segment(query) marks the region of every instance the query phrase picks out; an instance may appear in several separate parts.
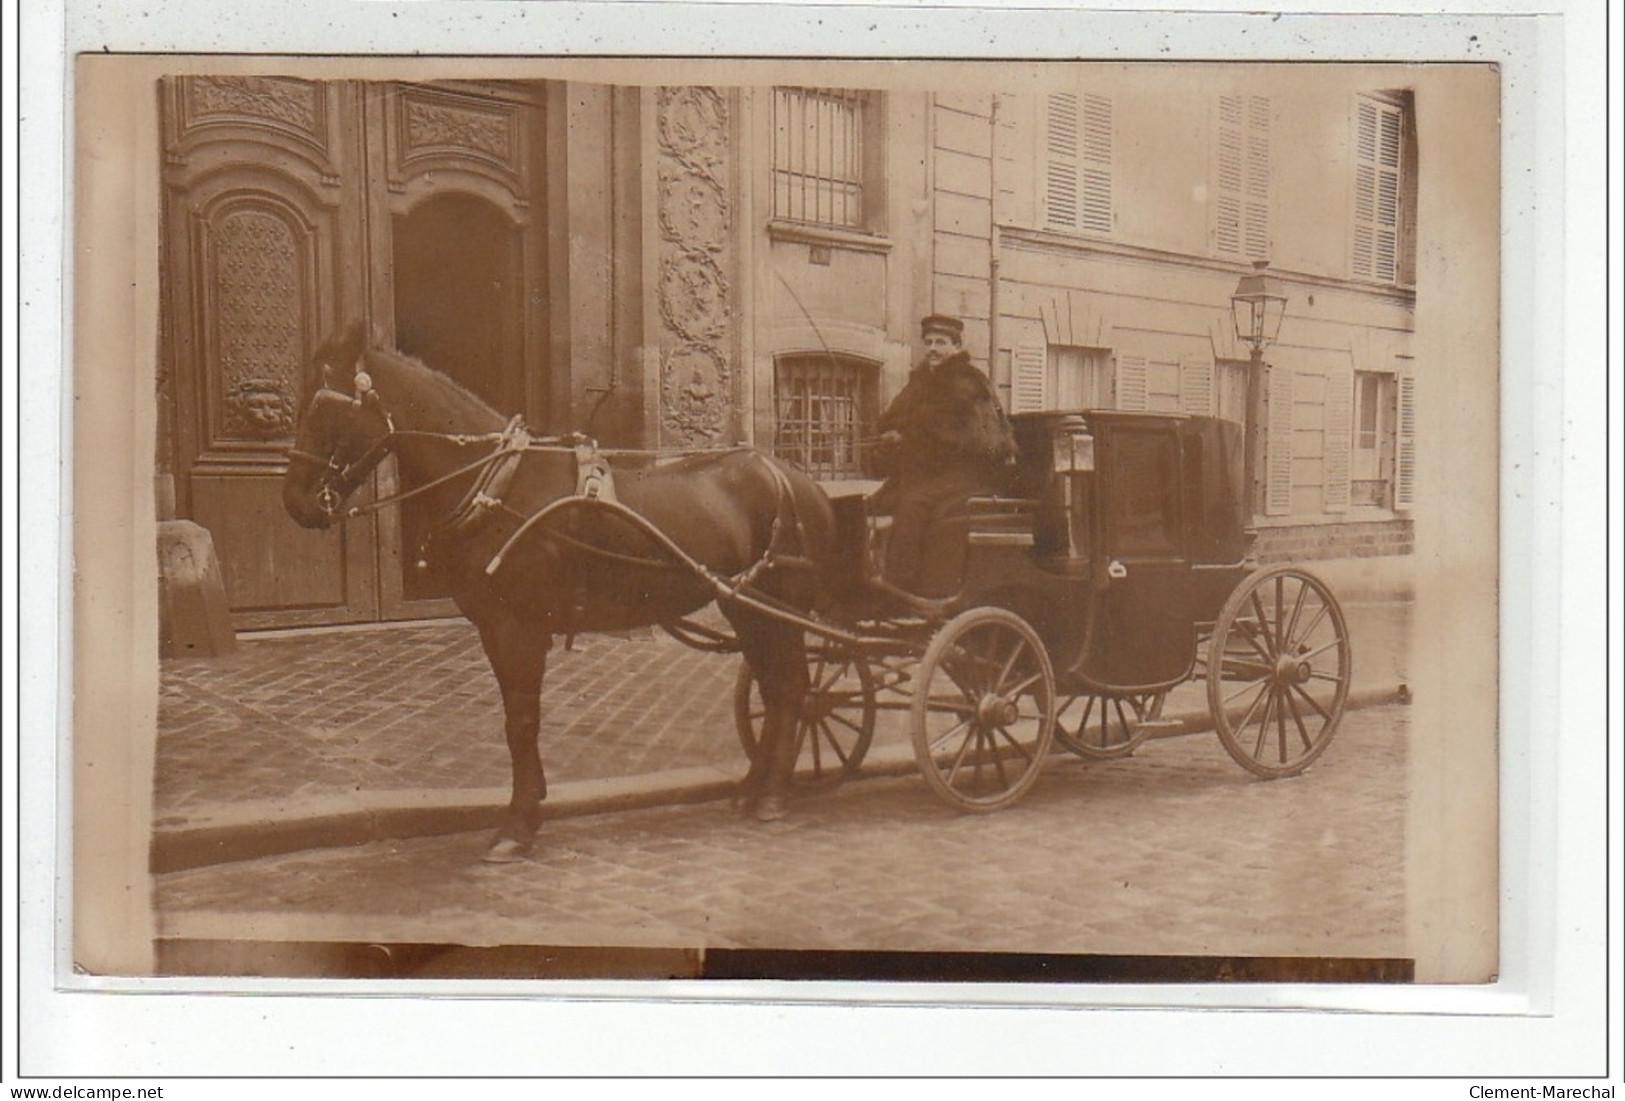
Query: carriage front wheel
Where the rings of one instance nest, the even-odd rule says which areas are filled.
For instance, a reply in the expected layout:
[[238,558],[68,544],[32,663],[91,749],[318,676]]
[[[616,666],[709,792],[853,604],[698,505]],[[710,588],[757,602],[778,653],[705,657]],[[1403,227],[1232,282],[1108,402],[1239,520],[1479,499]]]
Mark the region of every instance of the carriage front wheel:
[[1022,618],[1002,608],[980,607],[965,611],[944,625],[932,639],[919,666],[911,707],[912,735],[916,759],[931,789],[949,804],[963,810],[990,811],[1014,802],[1034,784],[1051,749],[1055,723],[1055,679],[1050,660],[1037,632]]
[[1253,574],[1229,596],[1215,624],[1206,657],[1207,696],[1212,719],[1225,748],[1242,767],[1266,779],[1298,775],[1323,753],[1335,734],[1347,701],[1351,678],[1351,649],[1343,610],[1326,584],[1311,573],[1292,567],[1276,567]]
[[[796,770],[792,778],[793,788],[806,792],[827,790],[856,775],[872,741],[876,715],[876,692],[868,662],[831,643],[819,640],[809,642],[807,652],[809,685],[796,726]],[[748,758],[755,760],[766,710],[758,684],[748,663],[742,662],[735,686],[734,702],[736,731]]]

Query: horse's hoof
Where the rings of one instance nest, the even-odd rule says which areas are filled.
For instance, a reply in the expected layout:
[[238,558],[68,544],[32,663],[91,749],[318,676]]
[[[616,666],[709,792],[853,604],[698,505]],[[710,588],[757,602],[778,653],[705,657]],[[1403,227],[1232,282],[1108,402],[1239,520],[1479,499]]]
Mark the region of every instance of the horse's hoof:
[[488,864],[508,864],[522,862],[530,856],[532,849],[531,844],[507,838],[500,838],[492,842],[481,861]]
[[755,807],[754,814],[757,821],[762,822],[776,821],[785,817],[787,813],[787,801],[783,796],[775,795],[769,795],[761,798]]

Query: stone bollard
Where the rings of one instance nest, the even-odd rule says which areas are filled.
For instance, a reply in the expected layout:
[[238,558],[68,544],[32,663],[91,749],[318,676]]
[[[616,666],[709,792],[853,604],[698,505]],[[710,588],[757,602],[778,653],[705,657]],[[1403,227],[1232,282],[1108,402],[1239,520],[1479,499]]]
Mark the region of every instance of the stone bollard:
[[168,520],[159,522],[158,544],[160,575],[160,658],[220,656],[234,651],[235,641],[221,571],[208,530],[190,520]]

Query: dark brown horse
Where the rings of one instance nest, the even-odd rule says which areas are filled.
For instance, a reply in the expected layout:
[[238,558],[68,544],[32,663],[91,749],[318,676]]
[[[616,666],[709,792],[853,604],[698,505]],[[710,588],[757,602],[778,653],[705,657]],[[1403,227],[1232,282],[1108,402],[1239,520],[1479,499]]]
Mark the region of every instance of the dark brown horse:
[[576,438],[535,439],[447,377],[396,351],[368,346],[358,326],[319,350],[309,378],[284,486],[284,505],[295,521],[309,528],[325,528],[345,514],[342,504],[386,454],[396,455],[402,493],[414,495],[437,524],[425,541],[419,567],[431,571],[477,629],[500,687],[512,768],[512,800],[485,857],[495,862],[522,859],[533,845],[546,788],[538,744],[541,687],[553,636],[675,622],[716,600],[764,693],[766,709],[761,745],[741,786],[742,806],[764,820],[782,815],[794,761],[796,720],[809,682],[801,627],[737,594],[739,584],[789,609],[809,609],[820,595],[834,531],[829,501],[814,482],[774,459],[747,449],[695,453],[668,463],[633,453],[611,457],[613,496],[585,499]]

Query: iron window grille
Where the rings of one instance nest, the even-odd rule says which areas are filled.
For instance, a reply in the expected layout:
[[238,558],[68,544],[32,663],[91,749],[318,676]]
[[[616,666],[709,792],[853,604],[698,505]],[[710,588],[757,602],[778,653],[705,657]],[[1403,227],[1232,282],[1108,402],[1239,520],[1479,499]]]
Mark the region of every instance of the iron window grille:
[[864,227],[864,117],[867,93],[850,89],[779,87],[773,91],[773,212],[776,219],[853,229]]
[[870,364],[832,355],[811,354],[781,357],[776,363],[774,385],[776,424],[774,454],[796,464],[817,480],[842,480],[862,478],[862,443],[871,433],[875,418],[874,369]]

